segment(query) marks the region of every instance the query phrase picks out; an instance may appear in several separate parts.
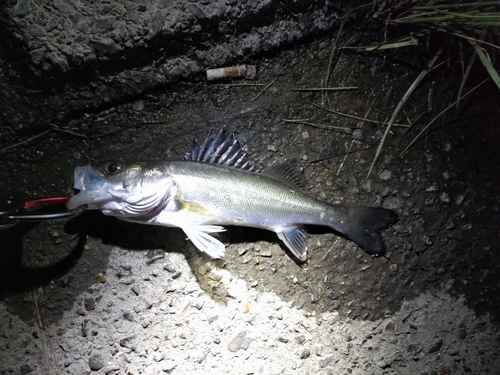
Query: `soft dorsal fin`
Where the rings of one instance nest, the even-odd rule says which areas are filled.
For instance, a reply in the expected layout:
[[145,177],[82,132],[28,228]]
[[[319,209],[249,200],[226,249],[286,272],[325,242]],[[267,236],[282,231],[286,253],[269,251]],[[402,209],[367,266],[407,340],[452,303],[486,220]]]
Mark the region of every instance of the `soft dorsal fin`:
[[299,188],[298,189],[302,191],[306,190],[306,182],[299,165],[295,159],[292,159],[280,164],[274,166],[269,169],[262,172],[261,174],[271,177],[280,181],[286,184],[295,189]]
[[212,164],[217,164],[230,167],[247,170],[252,168],[247,157],[247,153],[242,147],[240,143],[235,139],[233,135],[227,135],[226,129],[222,129],[216,136],[211,130],[204,142],[200,147],[194,139],[191,151],[185,154],[186,160],[205,162]]

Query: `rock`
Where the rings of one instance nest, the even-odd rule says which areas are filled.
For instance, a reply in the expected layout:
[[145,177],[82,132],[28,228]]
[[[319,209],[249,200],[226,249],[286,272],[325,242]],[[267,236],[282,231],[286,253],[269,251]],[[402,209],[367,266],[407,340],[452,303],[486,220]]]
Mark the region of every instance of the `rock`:
[[30,11],[30,0],[18,0],[14,8],[14,13],[19,17],[25,17]]
[[354,139],[361,140],[363,139],[363,133],[362,129],[355,129],[352,134],[352,136]]
[[303,349],[300,354],[300,359],[305,359],[309,357],[311,353],[310,349],[306,349],[308,348],[304,349]]
[[385,181],[385,180],[389,180],[391,178],[392,174],[392,172],[388,170],[386,170],[382,171],[379,175],[379,178]]
[[160,32],[161,32],[165,22],[165,18],[162,14],[162,13],[158,8],[153,14],[152,18],[151,19],[151,25],[152,31],[156,34]]
[[109,38],[101,38],[99,39],[90,39],[90,41],[96,51],[104,55],[111,55],[116,53],[120,51],[122,48],[116,44],[116,43],[113,39]]
[[129,336],[120,340],[119,344],[122,348],[123,347],[130,349],[135,350],[136,346],[136,341],[137,335],[132,335],[130,336]]
[[96,309],[95,308],[95,302],[94,298],[85,298],[84,301],[85,308],[87,311]]
[[124,310],[123,313],[123,318],[127,320],[132,322],[133,320],[134,322],[133,315],[130,311],[126,310]]
[[323,368],[324,368],[332,361],[333,357],[327,357],[325,358],[320,360],[319,363],[320,367]]
[[92,371],[97,371],[104,367],[104,360],[101,354],[97,353],[96,354],[92,354],[89,358],[89,366]]
[[440,350],[443,344],[443,340],[441,339],[440,339],[434,343],[434,344],[430,346],[427,352],[429,354],[434,353]]
[[21,365],[20,370],[20,374],[22,374],[22,375],[30,373],[32,370],[30,366],[26,364],[22,364],[24,365]]
[[133,109],[136,111],[142,111],[145,107],[145,102],[143,100],[139,100],[133,103]]
[[237,350],[242,349],[247,350],[252,340],[251,338],[247,337],[248,332],[246,331],[242,331],[236,335],[231,341],[228,345],[228,350],[232,352],[236,352]]
[[204,11],[198,6],[194,4],[189,4],[188,6],[187,4],[187,9],[192,13],[194,17],[201,21],[206,19],[206,15]]
[[199,301],[198,299],[194,305],[193,305],[196,309],[201,310],[203,308],[204,302],[203,300],[199,299]]

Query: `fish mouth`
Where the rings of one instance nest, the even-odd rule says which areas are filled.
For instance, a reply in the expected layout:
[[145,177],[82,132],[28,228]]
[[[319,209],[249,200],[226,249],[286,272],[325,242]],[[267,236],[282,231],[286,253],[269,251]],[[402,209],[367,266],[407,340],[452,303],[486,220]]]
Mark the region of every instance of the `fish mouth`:
[[112,199],[111,195],[104,191],[105,180],[94,173],[89,166],[81,166],[76,168],[75,167],[74,178],[74,195],[67,201],[66,206],[69,209],[74,209],[82,205],[88,205],[88,209],[98,209],[103,204]]
[[69,209],[74,209],[78,207],[83,205],[87,205],[89,209],[98,209],[105,203],[109,202],[113,198],[111,195],[107,194],[96,196],[84,191],[80,191],[75,195],[74,195],[67,201],[66,206]]

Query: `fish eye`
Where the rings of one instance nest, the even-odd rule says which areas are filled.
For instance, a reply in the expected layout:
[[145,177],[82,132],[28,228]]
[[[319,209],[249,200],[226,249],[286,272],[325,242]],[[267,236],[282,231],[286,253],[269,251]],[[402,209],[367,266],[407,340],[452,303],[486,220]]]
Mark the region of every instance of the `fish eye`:
[[116,162],[110,162],[105,165],[105,172],[110,175],[112,175],[117,173],[122,170],[122,166],[120,163]]

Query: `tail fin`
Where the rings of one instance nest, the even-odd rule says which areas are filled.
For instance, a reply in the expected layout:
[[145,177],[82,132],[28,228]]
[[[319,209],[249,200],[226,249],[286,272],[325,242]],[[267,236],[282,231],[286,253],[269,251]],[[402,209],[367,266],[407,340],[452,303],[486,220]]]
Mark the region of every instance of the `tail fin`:
[[399,220],[397,214],[393,211],[385,208],[363,207],[345,207],[349,210],[347,215],[349,219],[344,221],[344,224],[336,227],[335,229],[360,246],[366,253],[374,255],[383,255],[386,250],[384,241],[381,233]]

